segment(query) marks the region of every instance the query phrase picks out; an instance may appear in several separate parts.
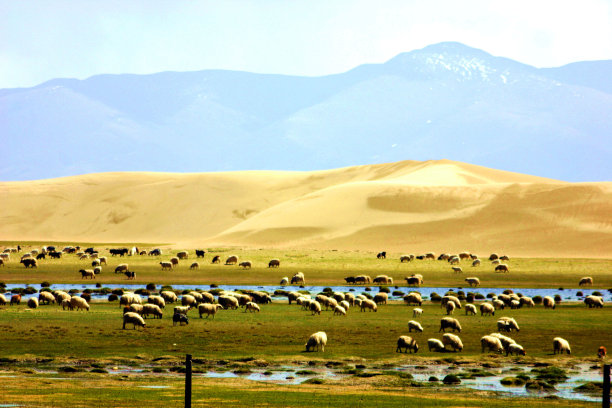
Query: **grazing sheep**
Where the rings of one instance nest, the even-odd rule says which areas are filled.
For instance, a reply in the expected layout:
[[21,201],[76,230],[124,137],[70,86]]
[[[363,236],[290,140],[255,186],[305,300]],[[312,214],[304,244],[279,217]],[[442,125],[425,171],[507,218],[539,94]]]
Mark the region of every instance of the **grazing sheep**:
[[187,314],[191,308],[190,306],[175,306],[173,310],[173,314],[180,314],[187,315]]
[[457,350],[461,352],[463,348],[463,344],[459,336],[449,333],[445,333],[442,338],[442,342],[445,348],[446,348],[447,345],[451,347],[455,353]]
[[297,301],[297,299],[303,296],[303,295],[298,292],[288,292],[287,294],[288,302],[290,305],[293,301]]
[[208,315],[205,317],[207,318],[212,315],[213,319],[219,309],[224,309],[222,305],[218,304],[203,303],[198,306],[198,310],[200,318],[202,318],[202,315],[204,314]]
[[344,301],[339,302],[339,306],[340,306],[345,309],[345,310],[347,313],[350,307],[350,303],[346,300],[342,300]]
[[567,354],[571,354],[571,349],[568,341],[560,337],[557,337],[553,339],[553,354],[558,354],[556,353],[563,354],[565,351]]
[[87,279],[88,277],[91,279],[95,279],[95,274],[93,270],[85,270],[81,269],[79,272],[81,273],[82,277],[82,279]]
[[235,255],[230,255],[226,260],[225,265],[234,265],[238,263],[238,257]]
[[550,308],[554,310],[556,307],[555,300],[550,296],[545,296],[543,299],[543,305],[545,309],[549,309]]
[[178,299],[178,297],[174,292],[170,291],[162,291],[160,294],[163,299],[167,302],[169,303],[173,303],[177,301]]
[[252,266],[252,262],[250,261],[244,261],[240,263],[239,266],[245,269],[250,269]]
[[26,258],[27,259],[23,259],[19,262],[23,264],[25,268],[29,268],[29,267],[33,268],[37,268],[37,263],[36,259]]
[[382,285],[392,285],[393,283],[393,278],[390,277],[386,275],[378,275],[373,279],[373,283],[375,284]]
[[413,317],[420,317],[423,313],[423,309],[419,308],[414,308],[413,311]]
[[176,254],[176,256],[177,258],[182,259],[188,259],[188,255],[189,256],[187,251],[181,251]]
[[68,293],[65,292],[60,290],[55,290],[57,291],[53,291],[52,293],[54,296],[58,305],[61,305],[61,303],[63,300],[67,300],[69,301],[71,297]]
[[179,313],[175,313],[173,316],[173,326],[176,326],[176,323],[179,323],[180,326],[187,325],[189,324],[189,320],[187,316],[184,314]]
[[456,331],[461,332],[461,326],[458,320],[455,319],[450,317],[445,317],[441,319],[441,323],[440,327],[439,332],[445,332],[446,329],[449,328],[453,330],[454,333]]
[[92,262],[91,264],[93,268],[94,267],[100,266],[100,259],[96,259],[93,261]]
[[86,300],[82,298],[77,296],[73,296],[70,300],[70,304],[73,309],[76,308],[77,310],[84,309],[88,311],[89,311],[90,307]]
[[188,306],[193,307],[197,306],[197,302],[198,303],[196,299],[193,295],[189,294],[186,294],[182,296],[181,303],[184,306]]
[[293,286],[293,284],[305,285],[305,277],[303,272],[297,272],[297,273],[293,275],[290,282]]
[[423,333],[423,328],[420,323],[414,320],[412,320],[408,322],[409,333],[410,332],[413,330]]
[[147,304],[142,305],[142,313],[141,313],[144,318],[148,318],[148,315],[152,314],[154,318],[156,317],[160,319],[162,319],[163,315],[163,313],[161,309],[158,305],[150,303],[145,303]]
[[4,306],[5,304],[6,306],[7,301],[6,297],[2,294],[0,292],[0,305]]
[[471,304],[466,304],[465,307],[465,313],[466,315],[470,314],[473,315],[477,315],[477,309],[475,305]]
[[102,271],[102,270],[101,266],[95,266],[93,270],[94,274],[96,274],[96,275],[101,273]]
[[397,352],[401,353],[403,348],[404,349],[407,354],[409,349],[411,354],[414,350],[414,354],[418,352],[419,347],[416,341],[412,337],[408,336],[400,336],[397,341],[396,353]]
[[498,258],[502,261],[509,261],[510,258],[506,255],[503,255]]
[[144,320],[139,314],[132,312],[128,312],[123,315],[123,329],[127,328],[126,327],[126,324],[133,324],[133,328],[136,329],[136,326],[140,326],[144,329],[146,326],[146,324]]
[[173,268],[173,264],[171,262],[167,262],[163,261],[159,263],[161,266],[162,271],[165,270],[172,270]]
[[129,280],[134,280],[136,276],[136,272],[134,271],[127,271],[123,273],[127,278]]
[[409,306],[413,304],[416,305],[421,306],[422,304],[422,298],[420,294],[416,292],[411,292],[403,297],[403,301]]
[[495,253],[493,253],[489,256],[489,260],[491,261],[496,260],[500,257]]
[[450,301],[446,303],[446,311],[447,315],[452,315],[456,307],[454,302]]
[[351,293],[347,292],[346,294],[345,292],[345,300],[352,306],[354,306],[355,302],[355,295]]
[[400,262],[402,263],[406,262],[410,262],[412,259],[410,255],[402,255],[400,258]]
[[497,321],[498,331],[512,332],[513,330],[519,332],[520,330],[519,326],[515,319],[514,318],[506,317],[502,317]]
[[34,309],[38,307],[39,306],[38,299],[33,297],[30,297],[27,302],[27,306],[32,309]]
[[386,259],[386,251],[382,251],[377,254],[377,259]]
[[507,351],[507,350],[511,344],[516,344],[516,342],[511,338],[500,333],[491,333],[489,336],[499,339],[502,345],[503,349]]
[[221,259],[220,261],[220,257],[219,255],[215,255],[212,259],[211,263],[213,264],[220,263]]
[[355,284],[370,284],[371,282],[371,277],[367,275],[359,275],[355,277]]
[[166,308],[165,307],[165,301],[163,297],[158,295],[150,295],[148,298],[147,302],[152,304],[156,305],[162,309]]
[[492,304],[493,302],[493,305],[496,310],[499,309],[503,310],[505,307],[505,302],[499,299],[493,299]]
[[327,336],[325,332],[320,331],[315,333],[310,336],[305,345],[306,351],[308,353],[311,349],[314,351],[319,351],[324,352],[324,349],[327,342]]
[[367,309],[369,309],[371,311],[377,312],[377,306],[375,302],[369,299],[366,299],[362,301],[360,307],[361,312],[363,312]]
[[318,314],[319,316],[321,313],[321,305],[318,301],[314,300],[309,303],[309,309],[312,313],[312,315]]
[[526,354],[525,350],[524,349],[521,345],[517,344],[510,344],[506,350],[506,356],[511,355],[521,355],[525,356]]
[[271,259],[268,264],[268,268],[272,268],[276,267],[276,268],[280,267],[280,260],[278,259]]
[[202,292],[200,293],[199,293],[201,297],[201,302],[204,303],[211,303],[211,304],[215,303],[215,300],[214,295],[208,292]]
[[199,269],[200,266],[198,262],[194,262],[190,265],[190,268],[191,270],[195,269]]
[[534,307],[535,305],[535,303],[531,297],[524,296],[519,299],[521,306]]
[[119,264],[115,269],[114,273],[123,273],[129,271],[129,269],[128,264]]
[[198,258],[204,258],[205,256],[205,250],[200,250],[196,249],[195,251],[197,259]]
[[15,304],[19,305],[21,301],[21,295],[19,294],[13,294],[11,297],[10,303],[11,307],[14,303]]
[[500,264],[500,260],[499,259],[495,259],[497,260],[493,260],[492,263],[491,261],[492,265],[498,265]]
[[47,303],[45,304],[55,303],[56,300],[52,293],[45,291],[39,293],[39,295],[38,299],[41,305]]
[[593,284],[593,278],[591,277],[582,277],[579,282],[579,286],[587,286],[585,285],[592,286]]
[[336,305],[334,308],[334,315],[339,315],[346,316],[347,313],[345,308],[339,305]]
[[481,343],[482,351],[480,352],[484,353],[486,348],[490,351],[496,352],[500,354],[504,352],[504,349],[501,342],[499,338],[491,336],[483,336],[480,341]]
[[589,295],[584,299],[584,303],[590,308],[602,308],[604,307],[604,303],[603,298],[599,296]]
[[107,257],[105,256],[98,258],[100,265],[107,265]]
[[471,258],[471,254],[468,252],[462,252],[458,254],[459,258],[462,260],[466,259],[470,259]]
[[452,265],[458,265],[460,263],[460,259],[456,256],[452,256],[454,257],[449,258],[448,262]]
[[66,310],[67,307],[69,310],[73,310],[73,308],[71,304],[71,298],[69,299],[62,299],[60,305],[62,308],[62,310]]
[[419,278],[415,276],[411,276],[409,277],[405,277],[405,279],[407,283],[408,286],[414,286],[419,287],[422,283],[422,279]]
[[259,305],[253,302],[247,302],[245,306],[245,312],[249,311],[250,312],[260,312],[260,308]]
[[287,277],[283,277],[280,282],[280,286],[285,286],[289,284],[289,278]]
[[120,297],[119,302],[119,307],[124,306],[128,306],[135,303],[136,304],[142,304],[142,300],[140,296],[136,294],[130,292],[126,293],[125,293]]
[[387,304],[388,298],[388,297],[387,293],[383,292],[378,292],[374,297],[374,302],[378,305],[383,304]]
[[443,343],[438,339],[431,338],[427,340],[428,346],[429,351],[440,352],[445,350],[445,347]]
[[479,278],[475,277],[467,277],[469,278],[465,278],[465,280],[471,288],[472,286],[476,287],[480,285],[480,281]]
[[454,273],[461,273],[463,272],[461,267],[457,267],[453,266],[452,269]]
[[513,309],[519,309],[521,306],[521,304],[519,300],[512,299],[510,303],[510,308]]
[[442,297],[441,302],[441,306],[443,307],[447,306],[445,305],[450,302],[455,303],[456,308],[460,309],[462,308],[460,300],[455,296],[449,295],[445,295],[447,296]]
[[173,266],[174,267],[178,266],[179,262],[179,258],[177,257],[172,257],[170,260],[170,261]]
[[239,302],[235,297],[222,295],[223,296],[219,296],[218,301],[225,309],[237,309],[239,306]]
[[344,300],[345,300],[345,294],[341,292],[335,292],[333,293],[333,297],[336,301],[340,302]]
[[471,265],[473,267],[477,267],[481,265],[481,261],[479,259],[475,259],[475,261],[474,259]]
[[495,268],[495,272],[503,272],[508,273],[509,271],[509,269],[507,265],[505,264],[498,264]]
[[347,284],[355,284],[355,277],[353,276],[348,276],[350,277],[345,277],[344,279]]

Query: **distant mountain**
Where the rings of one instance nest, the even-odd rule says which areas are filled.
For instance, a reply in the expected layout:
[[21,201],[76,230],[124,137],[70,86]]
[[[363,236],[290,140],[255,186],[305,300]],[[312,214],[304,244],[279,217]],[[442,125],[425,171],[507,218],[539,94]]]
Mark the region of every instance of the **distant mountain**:
[[443,43],[399,55],[383,64],[362,65],[346,73],[321,77],[298,77],[215,70],[179,73],[167,72],[149,75],[98,75],[85,80],[55,79],[32,88],[0,89],[0,128],[3,144],[0,155],[0,180],[26,180],[105,171],[159,171],[192,172],[255,169],[307,170],[403,160],[452,159],[500,169],[571,181],[603,181],[612,179],[612,61],[580,62],[557,68],[539,69],[456,43]]

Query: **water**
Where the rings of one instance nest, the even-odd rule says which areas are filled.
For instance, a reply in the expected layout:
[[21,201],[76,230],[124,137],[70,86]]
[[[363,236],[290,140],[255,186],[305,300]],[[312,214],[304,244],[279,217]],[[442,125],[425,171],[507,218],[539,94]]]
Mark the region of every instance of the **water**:
[[[273,293],[277,290],[293,291],[306,290],[313,294],[321,293],[325,287],[331,287],[332,291],[361,293],[365,291],[365,286],[307,286],[303,288],[295,286],[266,286],[244,285],[220,285],[216,288],[229,291],[240,290],[255,290],[269,292],[274,300],[286,299],[286,296],[274,296]],[[594,291],[590,289],[575,288],[560,290],[556,288],[510,288],[513,292],[522,294],[529,297],[538,296],[551,296],[560,295],[563,300],[570,301],[581,301],[585,298],[576,295],[577,291],[582,291],[585,296],[590,294]],[[500,288],[480,288],[458,287],[453,288],[445,287],[429,287],[413,288],[401,287],[397,289],[390,288],[392,292],[398,290],[405,294],[414,291],[420,292],[422,296],[429,297],[433,291],[442,296],[449,290],[462,290],[466,293],[471,292],[485,296],[490,293],[500,294],[506,289]],[[74,289],[81,291],[85,289],[97,289],[95,284],[87,284],[54,284],[50,286],[50,290],[62,290],[67,291]],[[145,284],[110,284],[102,286],[111,290],[121,288],[132,291],[145,288]],[[207,290],[212,289],[207,285],[171,285],[176,290],[191,290],[198,289]],[[16,288],[25,288],[27,284],[7,284],[6,291]],[[604,296],[604,301],[612,301],[612,295],[606,290],[599,290]],[[92,293],[92,299],[106,299],[108,295]],[[42,289],[39,284],[28,285],[38,290]],[[390,293],[390,298],[398,300],[401,296],[394,296]],[[379,290],[373,285],[371,293],[375,293]],[[158,286],[157,291],[162,287]],[[24,295],[27,297],[32,295]]]

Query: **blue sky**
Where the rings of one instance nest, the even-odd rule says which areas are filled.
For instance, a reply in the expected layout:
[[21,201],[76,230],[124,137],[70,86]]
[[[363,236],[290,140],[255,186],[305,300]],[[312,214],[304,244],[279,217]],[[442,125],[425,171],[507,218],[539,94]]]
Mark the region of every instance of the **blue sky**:
[[30,86],[58,77],[84,78],[101,73],[150,73],[171,70],[229,69],[256,72],[314,76],[342,72],[364,63],[381,63],[398,54],[443,41],[456,41],[525,63],[540,67],[558,66],[581,60],[612,59],[612,0],[549,1],[539,0],[503,2],[493,0],[402,0],[363,1],[359,0],[218,0],[214,1],[96,0],[0,0],[0,88]]

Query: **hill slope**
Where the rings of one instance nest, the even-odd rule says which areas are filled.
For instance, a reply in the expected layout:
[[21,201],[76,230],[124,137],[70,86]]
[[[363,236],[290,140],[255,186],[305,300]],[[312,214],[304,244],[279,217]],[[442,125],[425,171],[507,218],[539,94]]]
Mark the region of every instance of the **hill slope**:
[[413,252],[500,251],[517,256],[567,256],[612,257],[612,183],[571,183],[491,169],[452,161],[442,160],[423,162],[409,161],[308,172],[281,172],[265,171],[185,174],[161,173],[106,173],[36,181],[0,183],[0,194],[3,198],[0,222],[0,240],[74,240],[109,242],[168,242],[191,246],[232,245],[263,247],[294,247],[380,250]]

